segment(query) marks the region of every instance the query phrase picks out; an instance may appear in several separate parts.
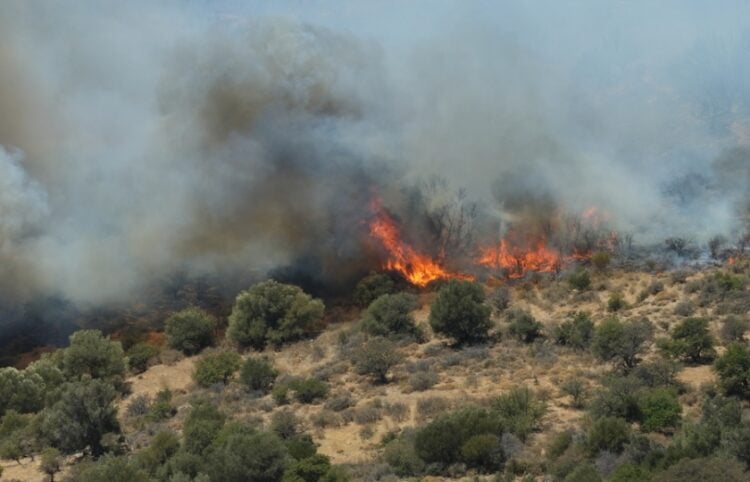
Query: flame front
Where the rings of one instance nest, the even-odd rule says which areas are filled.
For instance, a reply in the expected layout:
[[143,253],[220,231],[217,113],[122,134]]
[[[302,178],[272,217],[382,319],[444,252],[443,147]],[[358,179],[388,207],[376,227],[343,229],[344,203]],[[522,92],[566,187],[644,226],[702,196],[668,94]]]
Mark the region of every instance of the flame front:
[[444,268],[440,263],[429,256],[419,252],[409,245],[402,241],[399,229],[396,223],[383,208],[379,199],[374,199],[371,203],[371,209],[374,213],[369,225],[371,235],[380,241],[388,254],[388,259],[385,264],[386,269],[397,271],[411,283],[418,286],[425,286],[431,282],[440,279],[453,279],[474,280],[473,276],[463,273],[452,272]]
[[533,243],[531,248],[527,247],[516,247],[504,238],[498,245],[482,248],[477,262],[484,266],[505,270],[508,278],[515,279],[522,278],[528,271],[543,272],[555,272],[559,271],[564,260],[557,250],[551,248],[542,240]]

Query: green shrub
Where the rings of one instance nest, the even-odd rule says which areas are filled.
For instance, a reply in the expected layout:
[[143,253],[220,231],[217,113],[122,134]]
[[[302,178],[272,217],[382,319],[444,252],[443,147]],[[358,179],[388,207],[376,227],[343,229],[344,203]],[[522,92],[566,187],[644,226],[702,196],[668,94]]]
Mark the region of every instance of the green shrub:
[[608,267],[611,261],[611,256],[608,252],[600,251],[593,254],[590,259],[593,266],[599,271],[605,271]]
[[172,402],[172,392],[168,389],[162,389],[157,394],[149,409],[148,418],[153,421],[160,421],[168,419],[175,415],[177,411]]
[[574,377],[566,380],[562,383],[561,388],[562,392],[572,398],[572,406],[575,408],[583,408],[586,394],[586,387],[582,380]]
[[152,480],[145,471],[138,468],[127,458],[123,456],[115,456],[107,455],[92,463],[85,463],[75,468],[79,471],[70,479],[79,482],[149,482]]
[[128,365],[134,373],[142,373],[147,369],[150,361],[160,353],[159,347],[145,343],[137,343],[129,348],[126,353],[128,361]]
[[716,353],[714,347],[714,340],[708,329],[708,321],[702,318],[687,318],[679,323],[673,330],[671,340],[664,341],[660,343],[660,348],[668,355],[677,358],[685,359],[695,363],[713,359]]
[[621,322],[617,317],[612,317],[602,322],[596,329],[592,343],[592,350],[597,357],[605,361],[614,361],[623,365],[627,368],[633,368],[639,361],[638,357],[645,348],[645,343],[651,339],[653,332],[653,325],[645,319]]
[[327,474],[331,468],[330,460],[326,455],[316,454],[304,459],[295,461],[288,466],[284,474],[283,482],[317,482]]
[[290,439],[299,434],[300,421],[293,411],[288,409],[284,409],[276,412],[272,415],[269,428],[271,432],[275,433],[279,437],[284,440]]
[[560,457],[565,452],[566,452],[573,442],[573,434],[569,429],[555,434],[550,438],[547,446],[546,453],[548,460],[553,461]]
[[183,425],[184,449],[190,453],[200,455],[207,449],[224,425],[227,417],[212,403],[206,400],[197,400],[192,403],[192,407]]
[[586,463],[578,466],[569,474],[563,480],[563,482],[603,482],[601,477],[594,466],[590,463]]
[[567,281],[571,288],[581,291],[584,291],[590,288],[591,284],[590,276],[588,271],[582,268],[580,268],[567,276]]
[[46,386],[42,377],[35,373],[25,370],[18,370],[12,367],[0,368],[0,415],[4,414],[7,410],[13,410],[23,413],[31,413],[40,410],[44,405]]
[[537,428],[541,419],[546,412],[546,406],[544,402],[537,400],[533,392],[526,387],[517,387],[491,401],[491,405],[493,412],[502,423],[506,430],[523,440],[534,430]]
[[366,307],[378,298],[384,295],[389,294],[394,292],[395,286],[394,281],[386,274],[372,272],[357,283],[353,294],[353,298],[356,304],[361,307]]
[[206,387],[219,383],[227,384],[236,371],[240,368],[241,357],[235,351],[219,351],[214,353],[206,355],[197,362],[194,374],[194,379],[199,386]]
[[493,472],[500,469],[504,461],[504,456],[499,437],[493,434],[479,434],[471,437],[461,446],[461,459],[467,466],[478,469],[483,472]]
[[555,328],[554,333],[555,342],[560,345],[571,347],[578,350],[585,350],[590,346],[594,333],[594,324],[587,312],[579,312],[574,314],[572,318],[564,322]]
[[251,481],[266,482],[279,481],[282,477],[286,468],[288,455],[285,447],[281,440],[273,434],[258,432],[248,427],[231,425],[224,428],[211,445],[211,454],[208,464],[208,474],[212,480],[226,482],[242,482]]
[[165,330],[167,337],[167,341],[170,347],[183,352],[188,355],[196,354],[213,342],[213,334],[216,327],[216,319],[205,311],[192,307],[173,314],[166,321],[165,326]]
[[626,421],[621,418],[613,417],[605,417],[599,419],[594,422],[588,433],[587,445],[590,453],[594,455],[602,451],[606,451],[614,453],[621,453],[630,436],[630,427]]
[[111,341],[103,336],[99,330],[80,330],[70,335],[70,343],[63,353],[63,365],[66,376],[74,378],[79,378],[85,374],[93,378],[120,378],[124,376],[126,367],[124,353],[120,343]]
[[405,293],[393,294],[386,294],[379,297],[370,304],[365,313],[362,322],[363,331],[373,336],[398,336],[407,335],[418,339],[422,336],[410,313],[419,306],[415,295]]
[[258,357],[250,357],[242,365],[239,378],[240,382],[246,386],[251,390],[262,393],[268,393],[277,377],[278,373],[267,359]]
[[644,392],[639,396],[638,404],[641,414],[642,421],[641,426],[642,430],[650,432],[663,430],[676,427],[680,424],[682,408],[673,391],[665,388],[656,388]]
[[511,335],[526,343],[531,343],[542,335],[541,331],[543,326],[540,322],[536,321],[532,315],[528,311],[516,309],[509,312],[507,316],[509,323],[510,321],[509,330]]
[[734,395],[746,399],[750,398],[750,352],[742,343],[732,343],[727,348],[726,352],[715,361],[714,368],[719,377],[719,384],[726,395]]
[[290,456],[296,460],[300,460],[314,455],[317,451],[317,447],[310,435],[306,433],[296,434],[283,440],[284,441]]
[[373,376],[378,383],[387,383],[387,374],[391,367],[399,363],[402,358],[393,342],[385,338],[377,337],[369,340],[355,353],[354,360],[357,370],[361,374],[365,374]]
[[40,472],[49,476],[50,482],[54,482],[54,475],[62,470],[62,463],[63,463],[60,452],[54,448],[46,448],[41,453],[39,468]]
[[322,301],[314,299],[305,293],[298,287],[270,280],[253,285],[250,289],[240,293],[237,297],[230,316],[227,337],[243,347],[250,346],[260,350],[269,343],[275,346],[280,346],[284,343],[312,336],[321,330],[324,308]]
[[309,404],[313,403],[317,400],[325,398],[327,396],[329,389],[328,384],[323,381],[316,378],[307,378],[309,379],[297,380],[291,383],[290,387],[294,392],[295,397],[300,403]]
[[150,444],[144,449],[137,453],[137,458],[139,465],[150,474],[154,475],[159,468],[170,458],[177,453],[180,447],[179,439],[176,434],[170,431],[161,431],[152,438]]
[[387,444],[384,451],[384,459],[394,471],[397,476],[402,477],[419,476],[425,469],[425,463],[418,455],[415,449],[413,440],[406,440],[400,438]]
[[652,474],[646,469],[640,466],[629,463],[624,463],[616,468],[606,481],[609,482],[648,482],[652,481]]
[[728,316],[723,322],[721,328],[721,338],[726,343],[730,343],[734,341],[744,341],[744,334],[750,327],[747,318],[735,316]]
[[655,475],[654,480],[661,482],[701,482],[710,481],[733,482],[747,482],[748,476],[743,465],[735,459],[715,456],[717,457],[689,459],[691,458],[684,458],[680,460],[663,472]]
[[437,296],[432,304],[429,319],[432,329],[437,333],[452,337],[459,343],[470,343],[485,340],[492,323],[489,317],[491,309],[484,304],[485,298],[482,286],[474,282],[455,280],[450,280],[440,289]]
[[617,292],[613,292],[610,296],[607,303],[608,311],[613,312],[617,312],[625,307],[625,301],[621,293]]

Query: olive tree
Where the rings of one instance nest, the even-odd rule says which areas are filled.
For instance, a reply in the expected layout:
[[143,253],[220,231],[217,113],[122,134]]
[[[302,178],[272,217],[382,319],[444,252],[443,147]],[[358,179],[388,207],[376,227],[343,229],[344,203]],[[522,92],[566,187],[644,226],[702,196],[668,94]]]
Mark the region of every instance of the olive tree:
[[84,375],[96,378],[110,379],[114,377],[123,377],[126,369],[125,359],[122,345],[118,342],[111,341],[98,330],[80,330],[70,335],[70,344],[63,352],[63,366],[65,374],[69,377],[78,378]]
[[308,295],[298,287],[269,280],[255,285],[238,295],[229,318],[227,337],[241,346],[262,349],[268,344],[279,346],[286,342],[308,337],[320,331],[324,310],[323,302]]

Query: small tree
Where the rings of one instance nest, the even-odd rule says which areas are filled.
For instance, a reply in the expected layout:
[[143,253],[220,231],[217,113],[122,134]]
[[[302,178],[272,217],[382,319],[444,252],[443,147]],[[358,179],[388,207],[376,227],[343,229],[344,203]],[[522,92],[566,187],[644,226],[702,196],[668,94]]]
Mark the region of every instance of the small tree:
[[267,359],[258,357],[250,357],[243,364],[240,373],[240,382],[247,386],[251,390],[263,393],[268,393],[277,377],[278,372]]
[[212,445],[211,455],[208,466],[208,474],[212,480],[225,482],[268,481],[280,481],[287,465],[287,452],[281,440],[273,434],[255,431],[253,428],[234,425],[227,425]]
[[367,309],[362,321],[362,330],[373,336],[391,336],[408,335],[419,339],[421,335],[410,313],[419,306],[416,296],[406,293],[382,295],[371,303]]
[[324,306],[321,300],[314,299],[295,286],[271,280],[254,285],[249,289],[240,293],[237,297],[230,316],[227,337],[243,347],[250,346],[260,350],[269,343],[279,346],[286,342],[312,336],[320,331],[324,312]]
[[565,380],[561,386],[561,389],[564,394],[569,395],[572,399],[572,406],[578,409],[583,408],[586,395],[586,388],[584,383],[581,379],[573,377]]
[[213,333],[216,326],[216,321],[214,317],[202,310],[192,307],[183,310],[173,314],[166,320],[165,327],[165,331],[167,335],[167,340],[170,347],[181,351],[188,355],[196,354],[205,347],[211,345],[213,338]]
[[356,352],[354,361],[359,373],[370,375],[374,377],[378,383],[387,383],[387,374],[391,367],[399,363],[401,359],[401,355],[397,352],[396,347],[390,340],[380,337],[369,339],[363,346],[362,349]]
[[595,355],[605,361],[615,361],[622,364],[626,368],[632,368],[639,362],[638,357],[645,347],[646,342],[651,339],[653,332],[653,325],[646,319],[622,322],[617,317],[611,317],[600,324],[596,329],[593,340],[592,348]]
[[120,342],[114,342],[103,336],[99,330],[81,330],[70,335],[70,345],[64,350],[63,359],[64,372],[70,377],[79,378],[85,374],[93,378],[103,378],[124,377],[126,367],[124,353]]
[[55,474],[59,472],[61,469],[62,462],[60,453],[57,449],[51,448],[46,448],[41,453],[41,458],[39,467],[39,471],[49,476],[49,482],[54,482]]
[[747,319],[743,317],[733,316],[728,316],[723,322],[721,328],[721,337],[724,342],[729,343],[735,341],[743,341],[745,333],[750,327]]
[[601,451],[606,451],[614,453],[621,453],[630,436],[630,428],[627,422],[621,418],[613,417],[604,417],[595,421],[588,433],[588,449],[593,456]]
[[69,454],[88,448],[94,456],[98,456],[105,452],[102,440],[105,434],[119,431],[114,404],[116,393],[113,386],[104,381],[95,379],[69,383],[63,386],[60,398],[53,406],[46,411],[42,426],[42,430],[46,438],[50,440],[53,446],[64,453]]
[[672,332],[672,340],[660,342],[660,346],[665,353],[671,356],[688,360],[695,363],[705,360],[709,360],[714,358],[716,353],[714,349],[714,340],[708,329],[708,321],[701,318],[687,318],[678,324]]
[[514,309],[508,313],[507,317],[510,323],[509,330],[511,335],[526,343],[530,343],[542,336],[542,332],[541,332],[543,325],[539,322],[527,311],[519,309]]
[[240,368],[241,357],[234,351],[220,351],[205,356],[196,363],[196,368],[194,374],[194,378],[200,387],[208,387],[214,384],[219,383],[227,384],[236,371]]
[[459,343],[472,343],[486,339],[491,323],[489,316],[491,308],[484,304],[485,296],[482,287],[477,283],[468,281],[450,280],[440,289],[436,298],[432,304],[429,319],[432,329],[436,332],[452,337]]
[[719,384],[723,390],[727,395],[735,395],[745,399],[750,398],[750,352],[742,343],[731,343],[724,354],[715,361],[714,368],[718,375],[720,380]]
[[394,282],[387,274],[372,272],[359,281],[354,290],[353,299],[358,306],[365,307],[369,305],[375,300],[383,295],[393,293],[395,288]]

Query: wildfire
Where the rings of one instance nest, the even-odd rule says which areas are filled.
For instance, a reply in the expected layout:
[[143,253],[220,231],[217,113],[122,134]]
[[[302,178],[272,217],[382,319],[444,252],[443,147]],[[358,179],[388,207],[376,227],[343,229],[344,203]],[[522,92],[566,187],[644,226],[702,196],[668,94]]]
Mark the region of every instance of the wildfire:
[[425,254],[419,252],[402,240],[398,226],[394,220],[383,208],[379,199],[375,198],[371,203],[371,209],[373,213],[373,217],[369,224],[370,234],[381,242],[388,254],[389,258],[385,264],[386,269],[398,271],[411,283],[418,286],[425,286],[431,282],[440,279],[458,279],[471,280],[475,278],[469,274],[453,272],[446,269],[437,261]]
[[528,271],[543,272],[555,272],[559,271],[564,260],[558,251],[547,246],[543,240],[538,240],[530,246],[518,247],[514,246],[504,238],[498,245],[481,249],[478,263],[484,266],[505,269],[507,278],[516,279],[523,277]]

